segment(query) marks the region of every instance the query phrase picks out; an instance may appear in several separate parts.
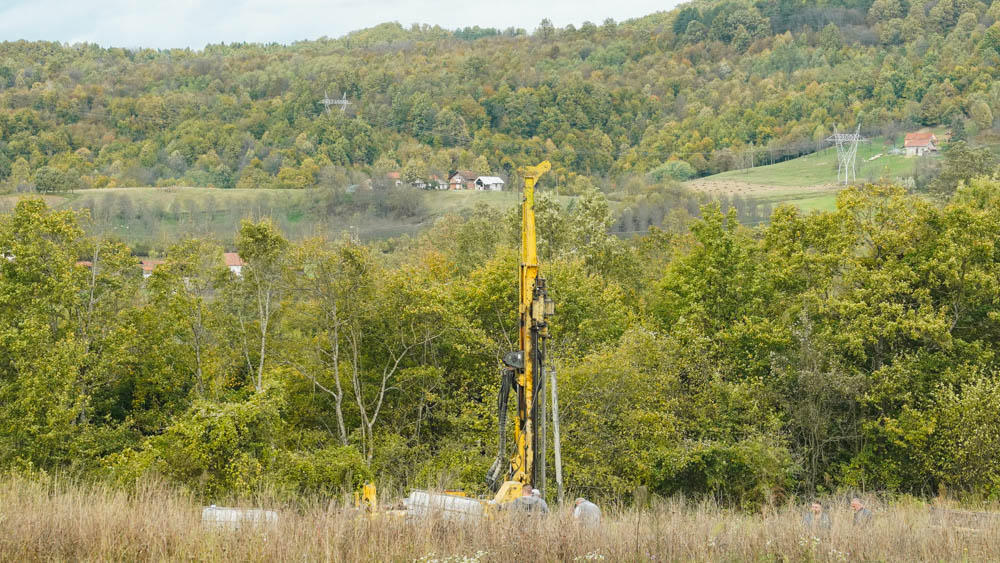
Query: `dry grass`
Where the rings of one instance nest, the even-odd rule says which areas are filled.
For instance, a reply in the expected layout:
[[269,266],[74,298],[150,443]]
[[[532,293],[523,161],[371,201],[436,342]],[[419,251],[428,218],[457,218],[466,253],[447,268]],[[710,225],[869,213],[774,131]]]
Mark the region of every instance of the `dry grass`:
[[566,508],[546,519],[521,522],[502,519],[462,525],[433,520],[412,522],[391,518],[369,518],[332,506],[277,507],[282,517],[275,527],[232,531],[204,529],[200,521],[201,505],[187,496],[153,484],[128,493],[99,485],[84,485],[48,480],[43,482],[11,477],[0,480],[0,561],[48,560],[367,561],[568,561],[602,559],[606,561],[780,561],[791,560],[842,561],[993,560],[1000,551],[1000,535],[995,528],[977,532],[932,527],[928,507],[920,502],[899,503],[878,511],[871,528],[853,530],[847,506],[834,506],[832,532],[817,537],[802,528],[797,508],[781,508],[756,515],[667,501],[645,512],[628,511],[609,515],[599,530],[584,530],[574,525]]

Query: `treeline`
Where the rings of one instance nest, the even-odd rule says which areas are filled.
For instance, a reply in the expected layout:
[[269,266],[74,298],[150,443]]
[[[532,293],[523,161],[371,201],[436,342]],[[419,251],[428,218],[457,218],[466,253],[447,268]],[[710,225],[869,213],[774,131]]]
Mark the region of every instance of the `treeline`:
[[[314,186],[342,188],[398,170],[407,180],[446,175],[457,168],[513,176],[518,166],[550,158],[555,170],[545,183],[583,194],[586,182],[623,178],[680,179],[729,169],[748,147],[788,156],[829,135],[833,127],[950,125],[973,138],[994,136],[994,116],[1000,109],[1000,4],[963,0],[835,0],[817,4],[800,0],[699,1],[636,20],[556,28],[546,19],[532,32],[473,28],[451,31],[435,27],[386,24],[344,36],[287,45],[211,45],[201,51],[104,48],[89,44],[6,42],[0,45],[0,176],[7,189],[54,191],[91,187],[158,185],[300,188]],[[326,95],[348,97],[348,110],[325,113],[320,101]]]
[[711,196],[699,195],[683,190],[660,190],[629,199],[612,226],[612,232],[622,235],[646,234],[652,227],[672,232],[682,232],[687,228],[692,218],[699,217],[701,206],[710,201],[718,205],[723,214],[728,215],[730,209],[735,210],[735,218],[741,225],[756,226],[768,221],[773,211],[773,203],[766,199],[761,200],[753,196],[718,194]]
[[[768,226],[739,226],[737,208],[701,207],[697,220],[674,213],[676,227],[625,240],[609,233],[615,221],[602,194],[591,190],[567,210],[545,197],[538,202],[539,252],[557,307],[550,350],[559,377],[564,467],[569,490],[626,498],[640,486],[658,496],[680,493],[748,506],[794,494],[857,488],[928,494],[944,491],[995,499],[1000,472],[998,425],[1000,316],[1000,182],[982,179],[967,183],[939,206],[890,185],[864,185],[842,191],[836,212],[804,214],[789,206],[775,208]],[[111,238],[84,235],[82,217],[29,198],[0,222],[0,469],[70,471],[126,484],[152,473],[213,499],[265,489],[279,495],[331,495],[372,477],[403,486],[443,485],[480,492],[495,449],[500,359],[516,341],[515,300],[519,217],[480,206],[469,218],[446,217],[422,235],[365,246],[353,238],[291,242],[270,221],[242,223],[232,244],[246,263],[238,276],[224,266],[221,246],[194,238],[177,245],[145,281],[129,248]]]

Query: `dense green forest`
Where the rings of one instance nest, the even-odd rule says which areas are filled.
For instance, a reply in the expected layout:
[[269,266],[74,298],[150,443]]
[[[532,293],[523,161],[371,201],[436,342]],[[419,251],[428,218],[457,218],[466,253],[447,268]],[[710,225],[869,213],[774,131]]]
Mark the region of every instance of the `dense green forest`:
[[[777,207],[769,224],[750,229],[712,204],[674,233],[657,230],[627,241],[608,233],[613,220],[603,195],[592,191],[570,212],[551,204],[539,207],[540,256],[557,308],[550,351],[559,377],[565,475],[570,490],[627,499],[639,486],[661,496],[682,492],[747,505],[813,491],[855,488],[930,494],[945,490],[992,499],[1000,495],[998,342],[1000,338],[1000,183],[983,178],[962,186],[940,206],[890,184],[855,186],[840,193],[837,212],[804,214],[790,206]],[[289,241],[270,221],[242,223],[233,243],[247,263],[238,277],[225,268],[219,245],[193,238],[172,248],[165,263],[143,280],[126,245],[86,235],[75,212],[50,210],[40,199],[25,199],[0,224],[0,406],[0,464],[17,470],[76,471],[127,484],[152,473],[214,499],[264,489],[288,495],[334,493],[372,476],[398,486],[430,484],[481,490],[495,449],[500,358],[514,342],[518,217],[483,206],[468,218],[446,217],[422,235],[365,246],[354,239]]]
[[[4,42],[0,48],[0,178],[9,189],[52,191],[91,187],[168,185],[299,188],[321,186],[342,190],[370,178],[380,183],[387,171],[398,171],[407,179],[441,177],[458,168],[513,176],[518,166],[551,159],[555,171],[544,183],[571,194],[615,182],[624,187],[721,171],[740,165],[739,153],[749,146],[766,149],[768,160],[810,152],[836,125],[894,137],[909,127],[947,124],[964,136],[991,137],[1000,102],[1000,5],[970,0],[826,0],[699,1],[636,20],[556,28],[545,19],[532,32],[475,28],[452,31],[435,27],[386,24],[344,36],[285,45],[211,45],[200,51],[104,48],[91,44]],[[324,112],[320,100],[327,94],[351,100],[346,112]]]

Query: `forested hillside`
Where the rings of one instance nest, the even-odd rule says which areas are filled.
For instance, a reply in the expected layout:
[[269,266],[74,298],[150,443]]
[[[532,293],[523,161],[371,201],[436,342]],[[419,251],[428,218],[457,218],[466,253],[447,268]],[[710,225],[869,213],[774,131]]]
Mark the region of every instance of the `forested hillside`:
[[[302,188],[317,185],[340,189],[396,170],[409,181],[464,168],[510,176],[518,166],[549,158],[556,169],[545,184],[573,194],[607,182],[660,181],[722,171],[737,165],[735,153],[748,146],[778,149],[784,157],[810,150],[837,125],[892,135],[909,126],[950,125],[971,136],[990,136],[999,107],[1000,5],[968,0],[828,0],[760,0],[694,3],[636,20],[556,28],[544,20],[532,32],[473,28],[453,31],[433,27],[386,24],[342,37],[283,45],[211,45],[200,51],[131,49],[51,43],[4,42],[0,49],[0,179],[8,189],[63,190],[90,187],[166,185]],[[324,95],[349,99],[348,111],[323,112]]]
[[[1000,388],[996,344],[1000,339],[1000,183],[976,179],[940,207],[888,184],[854,187],[840,193],[837,212],[805,215],[790,206],[777,207],[769,225],[750,230],[709,205],[684,235],[658,231],[629,242],[607,234],[612,221],[604,198],[591,192],[570,213],[552,205],[539,208],[540,255],[556,306],[550,349],[559,379],[565,475],[570,492],[628,499],[638,486],[658,495],[681,493],[749,506],[794,494],[850,488],[997,498]],[[84,234],[77,216],[29,198],[0,219],[0,321],[0,463],[4,469],[72,471],[125,483],[153,474],[213,500],[264,489],[282,495],[336,494],[371,476],[398,486],[445,486],[480,491],[495,452],[500,358],[516,343],[517,217],[482,206],[470,218],[445,218],[420,237],[369,247],[352,239],[289,241],[269,222],[243,222],[233,243],[246,263],[239,276],[224,267],[221,246],[195,238],[182,243],[144,280],[127,246]]]

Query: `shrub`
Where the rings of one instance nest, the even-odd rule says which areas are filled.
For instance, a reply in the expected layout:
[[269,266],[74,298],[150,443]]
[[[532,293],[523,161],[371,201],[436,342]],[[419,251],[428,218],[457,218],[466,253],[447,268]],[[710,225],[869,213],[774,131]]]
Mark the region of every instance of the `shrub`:
[[737,504],[747,507],[761,504],[783,495],[794,485],[794,463],[786,447],[764,437],[747,439],[734,443],[711,442],[705,441],[685,444],[676,449],[666,452],[658,464],[653,479],[653,491],[670,496],[680,492],[696,495],[710,495],[720,502]]
[[128,450],[107,460],[121,479],[133,480],[150,471],[209,497],[231,494],[248,494],[263,485],[263,477],[276,455],[274,444],[280,423],[278,407],[274,398],[259,393],[242,402],[216,402],[205,400],[196,401],[186,412],[176,418],[162,435],[149,438],[141,451]]
[[693,178],[696,174],[695,168],[690,164],[681,160],[670,160],[651,170],[649,174],[655,181],[662,181],[670,179],[681,181],[687,180]]
[[281,451],[277,457],[275,464],[275,484],[282,493],[290,494],[329,496],[344,490],[356,490],[364,482],[372,479],[372,475],[358,450],[352,446],[331,446],[320,449],[306,452]]

